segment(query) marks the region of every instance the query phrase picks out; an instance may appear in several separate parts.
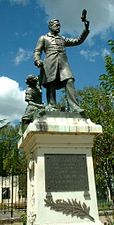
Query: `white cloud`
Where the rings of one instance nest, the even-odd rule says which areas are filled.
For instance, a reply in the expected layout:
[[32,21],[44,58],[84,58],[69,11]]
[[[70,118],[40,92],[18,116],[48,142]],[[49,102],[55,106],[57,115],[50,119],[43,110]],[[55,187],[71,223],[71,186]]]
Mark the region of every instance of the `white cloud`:
[[29,2],[29,0],[7,0],[12,4],[23,5],[24,6],[28,4]]
[[82,23],[80,18],[81,16],[81,12],[84,8],[87,9],[88,13],[87,18],[88,16],[88,20],[90,20],[90,29],[91,31],[89,37],[93,37],[95,35],[100,34],[101,36],[110,29],[114,29],[114,0],[90,0],[92,1],[86,0],[59,0],[53,0],[55,1],[49,0],[37,0],[38,4],[40,3],[41,7],[43,7],[47,15],[47,19],[56,18],[60,19],[63,29],[62,31],[68,33],[72,33],[72,34],[77,32],[79,34],[83,28]]
[[24,48],[19,48],[19,49],[15,57],[14,62],[17,66],[18,65],[21,63],[26,61],[30,59],[33,53],[32,51],[23,49]]
[[99,52],[95,51],[85,50],[82,49],[80,52],[80,55],[84,56],[86,60],[90,61],[91,62],[95,62],[95,57],[99,55]]
[[16,81],[4,76],[0,76],[0,119],[7,119],[9,121],[13,122],[15,120],[20,120],[22,116],[24,113],[26,105],[24,98],[25,94],[25,91],[20,89],[19,85]]
[[102,51],[102,55],[103,59],[106,55],[110,55],[110,51],[108,49],[104,48]]

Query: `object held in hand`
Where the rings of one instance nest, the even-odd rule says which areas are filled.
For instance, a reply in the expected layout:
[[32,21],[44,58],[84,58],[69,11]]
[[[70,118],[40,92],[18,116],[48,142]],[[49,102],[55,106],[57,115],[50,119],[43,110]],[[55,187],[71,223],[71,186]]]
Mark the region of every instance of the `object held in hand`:
[[81,18],[82,22],[85,22],[86,20],[87,12],[88,11],[84,9],[82,12],[82,14]]

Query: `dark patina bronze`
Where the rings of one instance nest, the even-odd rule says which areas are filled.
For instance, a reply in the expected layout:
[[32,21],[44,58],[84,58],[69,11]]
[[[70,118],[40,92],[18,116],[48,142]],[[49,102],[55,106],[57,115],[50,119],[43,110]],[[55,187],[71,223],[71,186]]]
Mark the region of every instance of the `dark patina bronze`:
[[[49,21],[48,25],[49,31],[47,34],[43,35],[39,38],[34,51],[34,62],[36,67],[40,68],[41,85],[46,89],[47,107],[47,111],[56,111],[57,107],[56,98],[56,90],[63,88],[65,89],[66,97],[66,108],[65,110],[69,112],[76,112],[80,114],[84,113],[84,109],[80,108],[76,99],[76,93],[74,85],[74,75],[73,75],[70,67],[69,64],[66,52],[66,47],[71,47],[79,45],[83,43],[87,37],[89,33],[89,21],[86,20],[86,17],[87,11],[84,9],[82,13],[81,19],[84,24],[84,29],[80,36],[72,38],[66,37],[59,35],[61,26],[60,21],[57,19],[53,19]],[[44,51],[44,56],[42,59],[42,54]]]
[[86,156],[85,154],[45,154],[45,188],[46,192],[53,192],[72,191],[87,191],[89,190],[88,179],[87,169]]

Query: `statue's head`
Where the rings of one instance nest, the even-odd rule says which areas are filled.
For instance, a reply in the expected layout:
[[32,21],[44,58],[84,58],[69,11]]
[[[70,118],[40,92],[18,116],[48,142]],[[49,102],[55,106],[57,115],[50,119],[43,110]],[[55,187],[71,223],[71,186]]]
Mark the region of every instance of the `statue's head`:
[[58,19],[53,19],[49,21],[48,26],[51,31],[58,33],[60,32],[60,25],[61,27],[60,22]]
[[36,75],[31,74],[29,75],[28,75],[25,81],[27,85],[28,84],[29,85],[31,83],[37,83],[38,79],[38,77],[34,76]]

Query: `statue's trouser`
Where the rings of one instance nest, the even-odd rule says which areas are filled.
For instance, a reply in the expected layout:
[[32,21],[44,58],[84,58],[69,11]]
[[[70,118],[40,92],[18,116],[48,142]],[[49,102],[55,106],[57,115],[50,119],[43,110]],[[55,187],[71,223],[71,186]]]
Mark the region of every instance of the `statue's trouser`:
[[65,90],[67,98],[68,104],[70,111],[74,111],[79,112],[85,111],[79,107],[76,99],[76,91],[74,86],[74,82],[73,79],[68,79],[66,82],[65,86]]
[[[68,104],[68,108],[69,106],[70,111],[82,112],[83,111],[78,105],[76,98],[76,94],[74,86],[74,82],[73,79],[69,79],[65,81],[64,85],[67,98]],[[56,104],[56,90],[53,82],[51,83],[49,84],[51,85],[48,85],[46,94],[47,96],[47,103],[53,106],[57,105]]]
[[56,104],[56,92],[55,87],[52,81],[48,86],[46,90],[47,103],[53,106],[57,105]]

